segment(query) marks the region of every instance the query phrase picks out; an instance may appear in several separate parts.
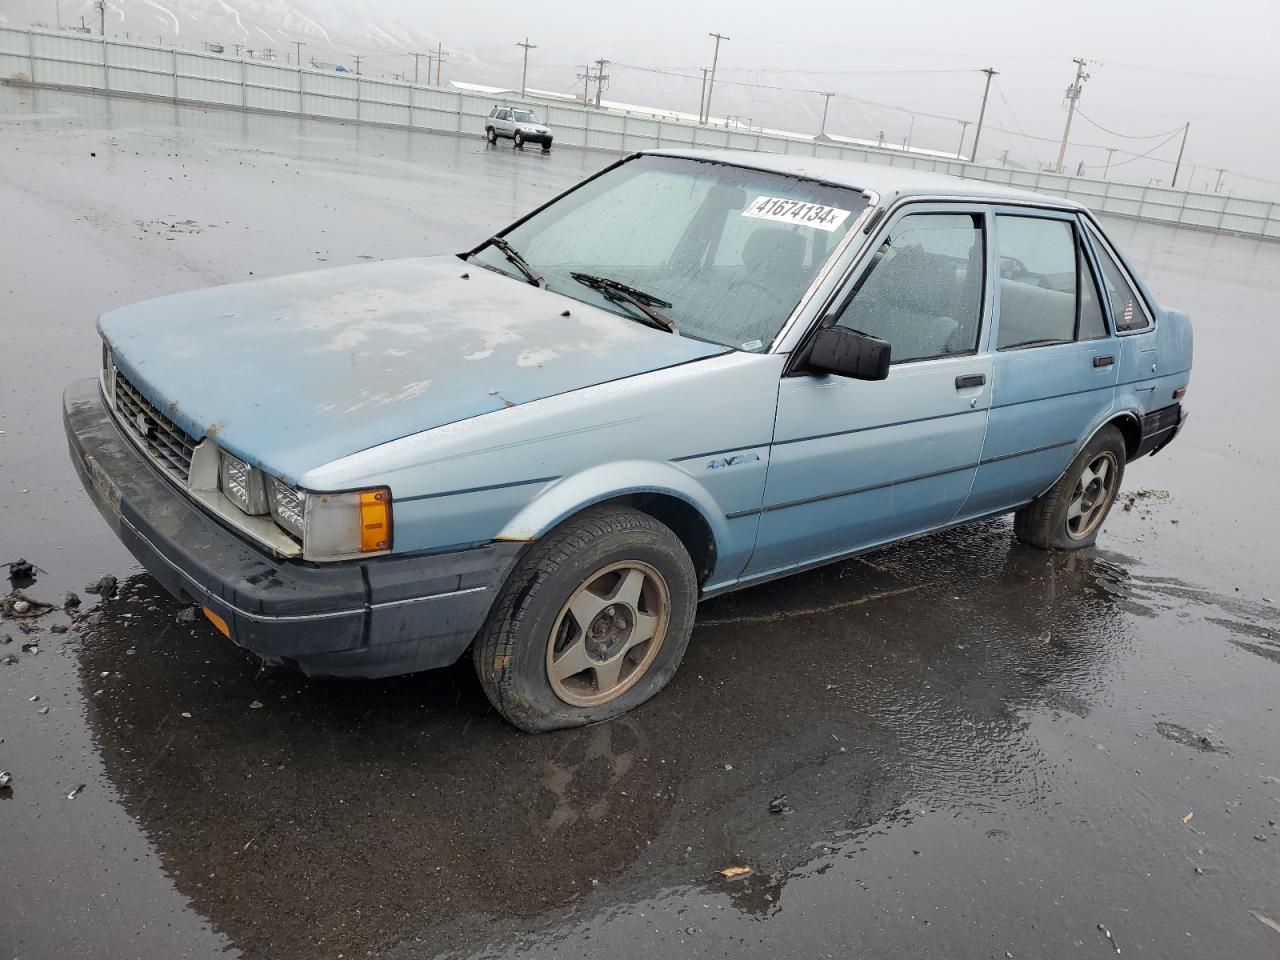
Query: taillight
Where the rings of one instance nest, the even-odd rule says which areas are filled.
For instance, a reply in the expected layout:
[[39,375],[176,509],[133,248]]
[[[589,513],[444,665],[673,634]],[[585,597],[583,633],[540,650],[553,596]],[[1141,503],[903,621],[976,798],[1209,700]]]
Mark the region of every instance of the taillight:
[[1187,387],[1184,386],[1176,389],[1173,391],[1172,398],[1176,401],[1181,400],[1187,391]]

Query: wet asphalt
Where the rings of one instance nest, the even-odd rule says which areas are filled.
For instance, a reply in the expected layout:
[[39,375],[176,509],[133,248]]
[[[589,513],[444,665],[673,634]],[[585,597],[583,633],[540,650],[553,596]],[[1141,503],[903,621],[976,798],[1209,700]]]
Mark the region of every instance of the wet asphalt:
[[[1131,510],[1115,509],[1095,550],[1053,555],[1015,544],[1007,520],[985,522],[703,604],[686,662],[668,690],[640,710],[607,725],[531,738],[491,712],[467,666],[381,682],[325,682],[262,666],[167,598],[118,545],[79,487],[62,439],[59,394],[66,381],[94,375],[100,357],[92,320],[107,308],[169,291],[360,260],[463,249],[611,159],[604,153],[491,149],[480,141],[0,87],[0,562],[25,557],[43,568],[27,594],[57,604],[74,589],[91,617],[45,616],[31,633],[0,620],[0,765],[14,780],[0,795],[0,958],[664,957],[1023,958],[1280,956],[1280,508],[1275,497],[1280,477],[1280,245],[1120,222],[1111,228],[1162,302],[1190,311],[1198,326],[1189,426],[1168,451],[1130,466]],[[120,577],[120,594],[105,604],[82,587],[105,573]]]

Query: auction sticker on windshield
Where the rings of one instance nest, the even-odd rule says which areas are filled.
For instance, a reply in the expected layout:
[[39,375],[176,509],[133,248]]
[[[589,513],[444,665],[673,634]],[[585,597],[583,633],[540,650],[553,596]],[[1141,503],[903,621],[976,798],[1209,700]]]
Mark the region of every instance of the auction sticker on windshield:
[[832,233],[839,228],[850,214],[850,210],[809,202],[776,197],[759,196],[743,211],[742,216],[785,223],[798,224]]

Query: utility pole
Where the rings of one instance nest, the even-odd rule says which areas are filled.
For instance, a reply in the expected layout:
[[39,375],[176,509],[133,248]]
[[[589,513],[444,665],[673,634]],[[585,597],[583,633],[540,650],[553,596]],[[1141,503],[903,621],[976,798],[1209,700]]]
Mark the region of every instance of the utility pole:
[[441,69],[444,58],[442,42],[438,42],[438,48],[436,54],[435,66],[436,70],[436,85],[441,86]]
[[702,84],[700,97],[698,121],[700,124],[704,123],[706,95],[707,79],[709,72],[709,68],[701,67],[702,79]]
[[957,151],[957,159],[963,159],[963,145],[968,125],[973,121],[961,120],[959,122],[962,127],[962,131],[960,141],[960,145]]
[[598,109],[601,107],[601,98],[605,82],[610,78],[604,72],[604,67],[611,62],[605,59],[599,59],[595,62],[597,66],[596,78],[597,86],[595,104]]
[[355,66],[355,73],[358,77],[360,74],[360,65],[361,55],[357,54],[353,54]]
[[100,35],[105,36],[105,14],[106,4],[105,0],[97,0],[97,4],[100,17]]
[[1106,180],[1109,172],[1109,168],[1114,154],[1118,148],[1107,148],[1108,155],[1104,169],[1103,179]]
[[589,84],[593,77],[591,73],[591,69],[590,64],[586,64],[583,73],[577,74],[577,79],[582,79],[584,83],[584,90],[582,100],[584,106],[588,106],[590,102],[589,97]]
[[1184,133],[1181,142],[1170,186],[1172,188],[1176,188],[1177,180],[1180,169],[1189,132],[1189,120],[1184,127]]
[[296,52],[296,64],[301,67],[302,63],[301,58],[301,46],[304,45],[302,41],[293,41]]
[[[415,85],[419,85],[419,78],[420,58],[423,56],[430,58],[429,54],[413,53],[411,55],[414,59],[415,63],[413,81]],[[430,59],[429,60],[428,77],[430,76]]]
[[713,59],[706,97],[703,123],[709,123],[710,119],[712,96],[713,96],[715,79],[718,60],[718,52],[719,46],[722,40],[729,40],[729,37],[715,33],[710,33],[707,35],[715,38],[715,45],[713,55]]
[[992,68],[988,67],[979,71],[986,74],[986,81],[978,120],[970,158],[971,162],[977,163],[977,152],[987,106],[990,89],[993,77],[999,73]]
[[1214,188],[1214,194],[1219,193],[1221,189],[1223,176],[1225,169],[1220,167],[1217,171],[1218,174],[1217,181]]
[[530,44],[527,35],[523,42],[517,42],[515,45],[523,48],[523,63],[522,72],[521,95],[522,100],[526,96],[527,76],[528,54],[530,49],[536,49],[536,45]]
[[834,96],[834,92],[821,92],[818,94],[824,98],[824,104],[821,124],[819,138],[825,138],[825,125],[827,120],[830,98]]
[[1070,129],[1077,103],[1081,95],[1083,83],[1090,77],[1084,71],[1087,61],[1082,58],[1076,58],[1072,61],[1077,65],[1076,77],[1065,93],[1068,100],[1068,113],[1061,143],[1055,167],[1055,171],[1060,174],[1063,172],[1063,167]]

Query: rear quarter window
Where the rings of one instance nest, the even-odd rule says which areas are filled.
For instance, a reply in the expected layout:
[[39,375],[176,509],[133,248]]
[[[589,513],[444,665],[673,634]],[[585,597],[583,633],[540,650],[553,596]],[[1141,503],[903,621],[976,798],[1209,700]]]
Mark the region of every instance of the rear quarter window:
[[1089,226],[1089,232],[1101,271],[1105,293],[1117,332],[1130,332],[1144,329],[1150,326],[1151,322],[1139,295],[1125,273],[1111,254],[1109,249],[1093,229]]

